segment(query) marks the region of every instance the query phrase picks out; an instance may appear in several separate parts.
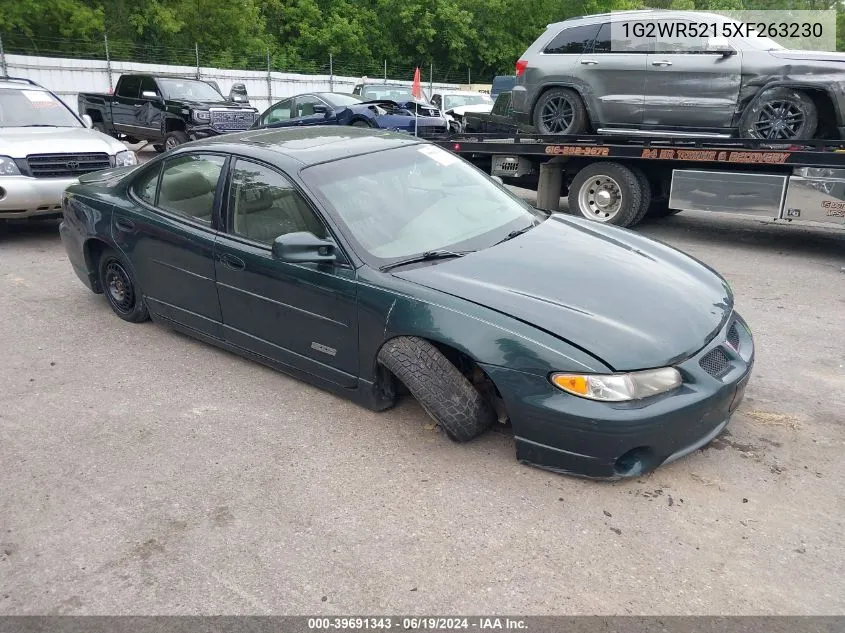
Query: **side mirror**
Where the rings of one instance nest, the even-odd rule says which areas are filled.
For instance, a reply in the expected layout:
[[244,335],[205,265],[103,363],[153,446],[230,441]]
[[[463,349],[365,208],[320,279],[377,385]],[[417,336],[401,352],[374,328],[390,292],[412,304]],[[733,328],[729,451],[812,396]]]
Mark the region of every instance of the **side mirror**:
[[706,52],[709,53],[719,54],[724,57],[728,57],[736,54],[736,50],[731,46],[727,38],[720,36],[716,36],[708,38],[706,46]]
[[93,128],[93,121],[90,115],[86,114],[84,114],[81,118],[86,128]]
[[329,110],[328,106],[324,104],[314,104],[313,107],[313,112],[316,114],[328,114]]
[[491,176],[491,178],[492,180],[500,185],[504,185],[503,179],[501,177],[497,176]]
[[323,263],[336,261],[335,251],[336,247],[334,241],[320,239],[310,232],[295,232],[279,236],[273,241],[272,252],[274,258],[287,262],[301,263],[312,262]]

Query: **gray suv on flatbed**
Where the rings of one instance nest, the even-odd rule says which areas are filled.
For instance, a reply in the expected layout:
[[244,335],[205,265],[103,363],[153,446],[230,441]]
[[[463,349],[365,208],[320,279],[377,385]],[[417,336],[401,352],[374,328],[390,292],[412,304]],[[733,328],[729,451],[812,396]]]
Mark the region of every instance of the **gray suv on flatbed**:
[[[734,22],[721,15],[684,11],[645,10],[579,17],[550,25],[516,63],[517,83],[512,92],[512,109],[517,120],[534,125],[542,134],[573,134],[585,132],[704,136],[722,135],[769,139],[845,138],[845,53],[787,50],[771,39],[754,35],[744,38],[707,37],[699,38],[620,38],[623,29],[615,25],[611,43],[611,23],[715,23]],[[644,32],[669,32],[665,29]]]

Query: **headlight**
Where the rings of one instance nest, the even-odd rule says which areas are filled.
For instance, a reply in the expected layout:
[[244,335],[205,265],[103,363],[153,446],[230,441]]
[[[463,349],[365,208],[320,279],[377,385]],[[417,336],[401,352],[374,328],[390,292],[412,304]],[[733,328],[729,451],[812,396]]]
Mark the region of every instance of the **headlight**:
[[670,391],[680,386],[683,382],[680,373],[671,367],[619,374],[581,374],[555,373],[550,376],[551,382],[560,389],[574,395],[594,400],[610,402],[620,402],[641,399]]
[[134,152],[130,150],[118,152],[115,156],[115,167],[119,167],[135,165],[137,164],[137,158]]
[[0,176],[15,176],[20,175],[20,171],[15,163],[12,158],[5,156],[0,156]]
[[206,110],[195,110],[191,112],[195,121],[200,122],[205,122],[210,121],[210,112]]

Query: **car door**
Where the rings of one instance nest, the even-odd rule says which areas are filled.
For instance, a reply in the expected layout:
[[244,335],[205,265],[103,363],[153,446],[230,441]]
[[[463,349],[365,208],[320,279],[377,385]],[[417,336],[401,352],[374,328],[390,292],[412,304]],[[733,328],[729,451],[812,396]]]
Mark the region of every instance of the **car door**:
[[294,121],[291,118],[293,99],[291,98],[279,102],[269,108],[262,116],[259,123],[263,127],[285,127],[294,125]]
[[667,27],[677,36],[677,26],[690,23],[674,21],[658,21],[658,31],[667,34],[653,40],[647,63],[648,70],[645,91],[645,102],[644,125],[682,130],[689,129],[727,130],[731,125],[737,102],[741,80],[741,51],[732,49],[733,55],[708,49],[708,39],[704,37],[669,37]]
[[320,125],[331,124],[336,118],[333,110],[325,101],[314,95],[301,95],[294,98],[294,110],[292,117],[295,124],[304,126],[313,125]]
[[119,80],[112,101],[112,120],[115,130],[130,135],[137,132],[136,127],[136,107],[140,107],[139,94],[140,96],[141,77],[137,75],[123,75]]
[[287,263],[274,258],[271,247],[275,237],[291,232],[306,231],[325,238],[330,234],[315,209],[285,175],[273,167],[245,158],[236,158],[230,167],[228,193],[226,201],[226,229],[217,241],[215,267],[225,340],[233,344],[290,367],[350,388],[357,385],[357,287],[355,270],[346,263]]
[[151,134],[162,135],[162,125],[164,108],[162,102],[162,94],[155,81],[152,77],[145,76],[141,78],[140,92],[139,99],[140,107],[135,107],[135,125],[139,130],[143,130],[147,135]]
[[639,127],[643,120],[644,96],[647,68],[647,48],[634,42],[612,39],[611,24],[607,22],[597,26],[594,42],[579,56],[573,72],[586,86],[588,105],[594,127]]
[[112,214],[112,237],[131,262],[148,307],[154,314],[216,338],[222,338],[220,309],[215,282],[214,247],[219,225],[219,207],[226,156],[203,152],[191,152],[177,154],[142,171],[130,186],[129,198],[131,205],[116,205]]

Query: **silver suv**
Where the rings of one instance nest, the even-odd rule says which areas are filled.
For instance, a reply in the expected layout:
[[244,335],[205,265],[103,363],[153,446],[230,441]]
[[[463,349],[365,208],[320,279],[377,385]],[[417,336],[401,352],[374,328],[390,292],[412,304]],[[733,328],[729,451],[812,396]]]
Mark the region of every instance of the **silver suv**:
[[27,79],[0,78],[0,223],[7,219],[61,215],[61,202],[65,188],[76,183],[78,176],[97,170],[137,164],[136,155],[120,142],[93,129],[90,117],[79,117],[50,91]]
[[620,38],[624,30],[618,23],[657,23],[638,32],[667,34],[666,22],[675,32],[678,24],[735,22],[721,15],[683,11],[642,10],[580,17],[553,24],[529,47],[516,64],[517,83],[512,92],[513,115],[522,122],[534,125],[541,134],[573,134],[587,132],[698,136],[736,136],[769,139],[845,138],[845,54],[788,50],[769,38],[754,36],[743,38]]

